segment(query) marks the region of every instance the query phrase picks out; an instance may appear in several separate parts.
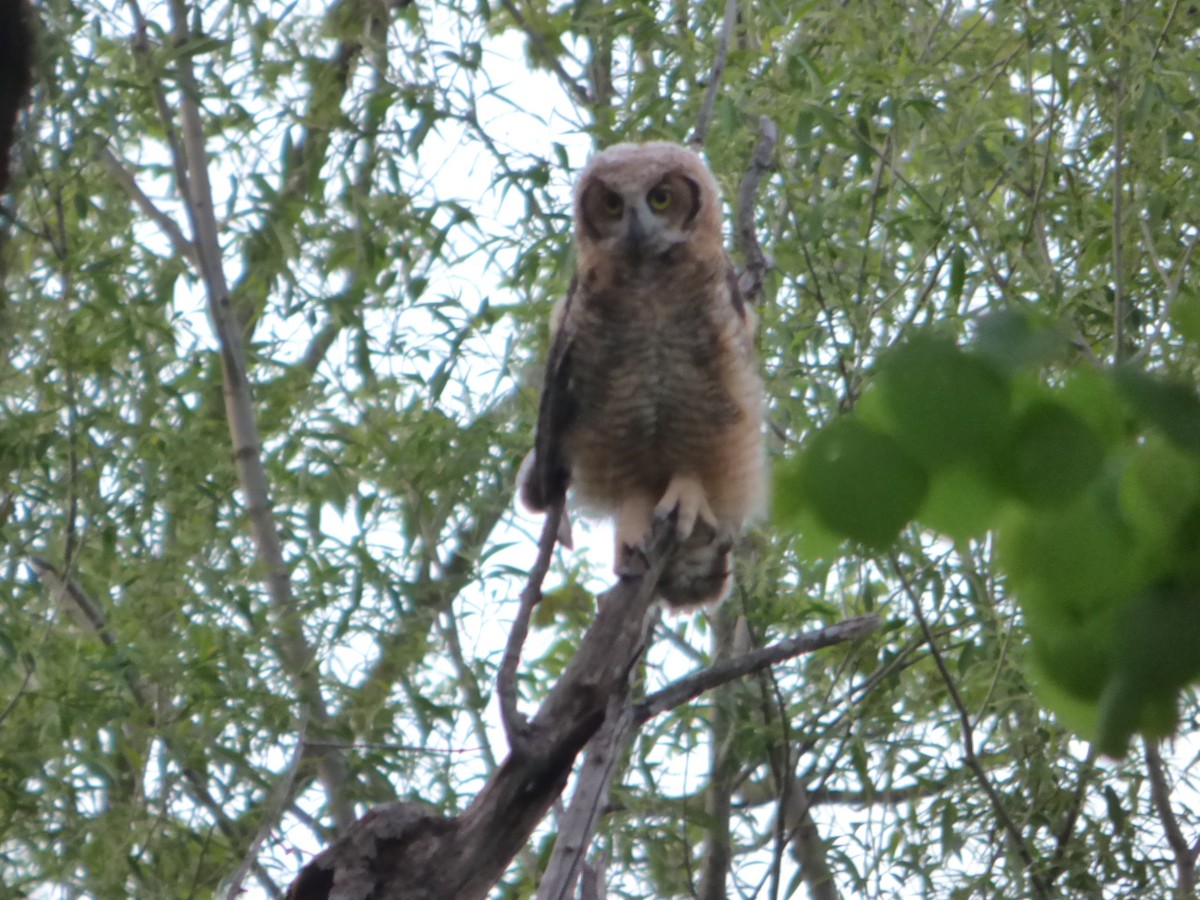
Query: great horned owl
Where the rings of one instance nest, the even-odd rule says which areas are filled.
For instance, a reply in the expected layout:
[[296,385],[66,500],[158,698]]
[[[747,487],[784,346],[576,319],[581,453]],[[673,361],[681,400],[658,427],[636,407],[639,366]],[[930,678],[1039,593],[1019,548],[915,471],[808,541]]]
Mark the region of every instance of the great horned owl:
[[523,469],[520,495],[530,510],[544,511],[571,487],[582,509],[615,518],[615,569],[625,573],[644,546],[656,515],[674,515],[681,544],[657,586],[660,597],[675,608],[718,602],[731,589],[730,558],[733,540],[745,522],[765,509],[766,475],[762,421],[762,388],[753,351],[754,316],[739,293],[735,271],[723,247],[719,190],[710,170],[695,152],[667,142],[616,145],[594,157],[581,174],[574,192],[575,276],[566,297],[551,315],[552,341],[540,406],[534,450]]

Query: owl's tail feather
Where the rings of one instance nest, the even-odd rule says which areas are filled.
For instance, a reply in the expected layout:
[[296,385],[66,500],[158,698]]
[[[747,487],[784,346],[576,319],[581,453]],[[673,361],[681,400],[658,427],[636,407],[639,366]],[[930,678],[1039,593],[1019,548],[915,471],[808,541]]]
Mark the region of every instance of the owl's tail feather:
[[524,457],[517,473],[518,495],[523,506],[532,513],[545,513],[553,500],[558,499],[564,502],[564,509],[560,518],[557,538],[560,545],[569,550],[574,548],[572,526],[569,512],[565,507],[565,483],[561,493],[556,497],[548,497],[542,483],[542,473],[538,464],[536,450],[531,450]]

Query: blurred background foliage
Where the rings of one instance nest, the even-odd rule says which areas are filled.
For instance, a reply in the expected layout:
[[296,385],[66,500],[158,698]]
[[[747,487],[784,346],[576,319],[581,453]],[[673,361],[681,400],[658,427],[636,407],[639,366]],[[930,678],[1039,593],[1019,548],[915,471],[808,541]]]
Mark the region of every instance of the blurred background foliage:
[[[452,814],[468,802],[506,750],[489,697],[536,526],[512,506],[514,471],[530,440],[547,313],[570,279],[569,188],[591,149],[624,139],[686,139],[697,120],[718,48],[725,3],[336,0],[330,4],[45,1],[37,6],[37,83],[0,221],[0,888],[12,897],[212,897],[231,876],[264,826],[271,830],[247,883],[255,895],[279,896],[301,862],[333,837],[338,807],[418,798]],[[1038,448],[1074,446],[1099,479],[1112,455],[1106,397],[1140,411],[1137,377],[1113,388],[1115,363],[1194,386],[1200,361],[1200,288],[1192,264],[1200,205],[1200,19],[1183,3],[734,2],[736,18],[705,152],[732,205],[764,112],[780,127],[776,166],[759,195],[758,230],[772,261],[760,337],[782,511],[745,541],[736,593],[719,611],[666,620],[646,666],[648,690],[750,640],[757,644],[871,610],[887,624],[864,643],[799,659],[649,722],[634,746],[599,835],[612,897],[1189,896],[1194,886],[1196,701],[1183,691],[1174,743],[1135,743],[1122,762],[1099,757],[1044,707],[1046,666],[1111,639],[1083,628],[1058,644],[1027,635],[1037,615],[1016,603],[1025,552],[1097,518],[1070,507],[1014,525],[1021,540],[995,547],[989,481],[968,476],[941,488],[941,518],[912,524],[930,474],[1000,441],[996,391],[1060,405],[1029,427],[1033,448],[1016,493],[1061,488]],[[201,105],[223,264],[244,336],[275,515],[327,720],[304,723],[262,585],[224,419],[223,389],[180,187],[180,103],[186,95]],[[913,468],[884,453],[862,510],[846,543],[788,480],[839,431],[896,421]],[[599,554],[561,553],[523,673],[526,701],[535,702],[565,664],[608,572],[602,535]],[[1196,478],[1153,418],[1132,458],[1148,534],[1172,492],[1196,501]],[[1060,348],[990,375],[956,367],[987,321],[1050,322]],[[1136,617],[1138,654],[1156,653],[1180,601],[1155,592]],[[548,821],[495,894],[528,897],[554,836]],[[972,402],[929,414],[921,376],[940,359]],[[330,747],[347,769],[340,787],[317,780],[314,758]],[[304,733],[309,741],[280,809],[272,800]],[[1111,560],[1090,542],[1073,558],[1099,578]],[[884,356],[916,335],[924,356]],[[1104,440],[1069,444],[1081,421]],[[1147,722],[1164,732],[1163,703],[1154,699]]]

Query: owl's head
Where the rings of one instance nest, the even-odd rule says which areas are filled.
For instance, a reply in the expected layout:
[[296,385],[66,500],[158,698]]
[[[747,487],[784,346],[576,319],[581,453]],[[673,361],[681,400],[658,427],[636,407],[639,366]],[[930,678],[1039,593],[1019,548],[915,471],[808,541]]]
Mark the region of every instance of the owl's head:
[[652,142],[641,144],[617,144],[594,157],[582,172],[575,190],[575,238],[581,252],[593,249],[625,258],[648,260],[661,258],[674,249],[686,245],[695,251],[719,251],[721,247],[721,218],[719,190],[709,169],[697,154],[682,146],[666,142]]

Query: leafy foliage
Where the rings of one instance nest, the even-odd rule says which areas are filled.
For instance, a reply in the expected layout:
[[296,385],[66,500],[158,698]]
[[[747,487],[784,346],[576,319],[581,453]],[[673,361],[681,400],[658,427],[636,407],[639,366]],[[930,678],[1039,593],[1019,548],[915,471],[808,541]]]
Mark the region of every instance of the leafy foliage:
[[[532,524],[511,509],[511,480],[529,441],[546,316],[569,282],[569,184],[591,148],[624,139],[686,139],[698,120],[720,41],[724,2],[541,2],[113,4],[50,0],[39,5],[38,81],[0,225],[0,819],[0,886],[12,896],[213,897],[249,854],[253,891],[276,897],[305,857],[330,840],[346,808],[416,798],[449,814],[464,808],[506,751],[489,698],[519,581],[532,560]],[[705,151],[732,205],[764,112],[780,126],[776,167],[761,192],[756,225],[775,266],[759,316],[783,521],[747,538],[735,597],[720,611],[666,621],[646,662],[646,690],[741,647],[870,610],[887,622],[869,641],[799,660],[650,721],[631,749],[601,838],[611,896],[780,896],[833,883],[850,896],[1163,896],[1191,885],[1185,851],[1200,827],[1194,802],[1194,615],[1200,295],[1194,268],[1200,161],[1195,17],[1180,4],[801,4],[739,3]],[[241,494],[180,162],[183,105],[199,104],[221,260],[244,336],[264,466],[294,603],[272,607]],[[604,552],[561,555],[521,671],[524,702],[536,703],[566,663],[608,569]],[[528,897],[555,833],[551,820],[495,892]],[[1134,731],[1179,733],[1177,744],[1097,761],[1060,721],[1116,752]],[[289,628],[303,637],[307,661],[280,651]],[[321,767],[334,756],[346,766],[341,788]]]
[[885,551],[912,520],[960,542],[995,533],[996,567],[1020,602],[1032,643],[1031,664],[1035,683],[1064,720],[1108,754],[1123,755],[1133,731],[1158,739],[1174,731],[1178,692],[1200,674],[1200,572],[1196,563],[1200,530],[1200,399],[1184,385],[1164,383],[1126,365],[1105,373],[1086,365],[1050,383],[1020,360],[1036,358],[1049,329],[1031,323],[980,323],[991,356],[922,334],[880,356],[876,373],[855,414],[840,417],[810,438],[802,456],[781,472],[778,488],[794,523],[808,506],[819,523],[837,534]]

